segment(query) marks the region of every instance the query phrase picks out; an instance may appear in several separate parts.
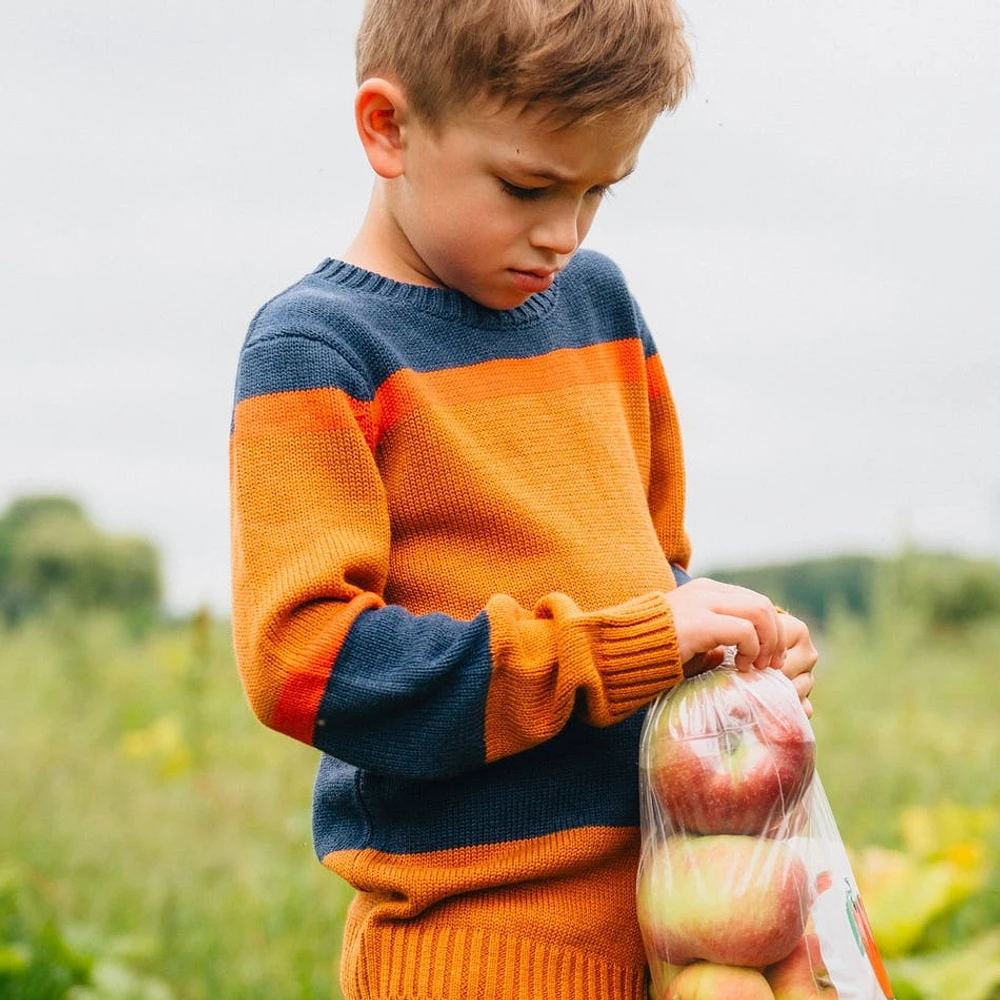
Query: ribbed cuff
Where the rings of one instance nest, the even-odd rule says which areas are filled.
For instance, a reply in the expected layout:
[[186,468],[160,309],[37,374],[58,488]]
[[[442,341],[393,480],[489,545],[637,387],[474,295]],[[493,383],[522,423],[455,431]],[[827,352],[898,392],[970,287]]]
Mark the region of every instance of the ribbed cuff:
[[[604,701],[587,702],[591,721],[597,725],[609,725],[622,720],[683,679],[683,671],[671,609],[662,593],[653,592],[606,610],[581,614],[570,620],[560,641],[571,658],[577,653],[576,646],[586,646],[595,662],[602,681]],[[586,655],[582,647],[578,653]]]

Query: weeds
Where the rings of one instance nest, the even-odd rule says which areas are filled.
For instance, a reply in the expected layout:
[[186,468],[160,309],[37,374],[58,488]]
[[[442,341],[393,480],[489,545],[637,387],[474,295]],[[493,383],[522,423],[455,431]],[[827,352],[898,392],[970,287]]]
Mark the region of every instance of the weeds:
[[[0,636],[0,761],[0,854],[7,866],[0,880],[0,999],[5,1000],[188,1000],[272,998],[294,1000],[336,997],[336,957],[349,890],[312,855],[309,809],[316,752],[261,728],[247,708],[232,659],[227,624],[202,616],[142,633],[109,616],[29,622]],[[894,606],[890,590],[867,622],[836,615],[819,641],[822,655],[814,701],[819,768],[839,826],[852,852],[877,937],[882,938],[901,1000],[993,1000],[1000,989],[1000,835],[993,810],[1000,801],[1000,695],[996,683],[1000,620],[988,617],[961,627],[931,627],[920,614]]]

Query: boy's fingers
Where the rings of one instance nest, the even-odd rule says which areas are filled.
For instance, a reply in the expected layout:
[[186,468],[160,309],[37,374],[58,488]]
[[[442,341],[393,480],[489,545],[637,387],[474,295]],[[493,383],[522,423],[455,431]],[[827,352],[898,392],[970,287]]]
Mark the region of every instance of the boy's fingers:
[[705,652],[719,645],[736,647],[735,665],[739,669],[774,667],[780,669],[784,663],[785,644],[777,610],[767,598],[749,589],[706,579],[697,579],[667,594],[667,599],[673,609],[675,620],[682,649],[688,657]]
[[781,614],[779,618],[787,651],[786,661],[782,668],[784,673],[793,679],[804,673],[812,671],[818,659],[818,653],[812,641],[808,628],[805,623],[791,615]]
[[748,670],[754,667],[761,654],[761,644],[757,629],[752,621],[742,617],[719,615],[716,626],[723,645],[735,647],[735,667],[740,670]]
[[715,668],[721,665],[725,659],[725,651],[721,646],[716,649],[694,655],[683,664],[684,676],[691,677]]
[[758,647],[749,663],[760,670],[769,667],[781,668],[784,659],[785,645],[778,613],[772,602],[762,595],[745,588],[734,588],[737,592],[731,595],[732,600],[736,602],[739,614],[747,619],[754,630]]
[[770,667],[781,669],[785,658],[785,645],[778,615],[771,602],[749,591],[755,599],[741,609],[741,618],[752,632],[754,640],[752,644],[739,644],[736,664],[738,668],[747,669],[751,666],[758,669],[764,669]]
[[792,679],[793,685],[800,699],[804,702],[814,689],[815,683],[815,678],[811,671],[810,672],[800,673]]

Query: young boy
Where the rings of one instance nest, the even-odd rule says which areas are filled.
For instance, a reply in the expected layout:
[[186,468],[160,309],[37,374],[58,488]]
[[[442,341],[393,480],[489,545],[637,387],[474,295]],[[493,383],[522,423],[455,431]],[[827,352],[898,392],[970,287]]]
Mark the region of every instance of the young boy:
[[657,114],[679,102],[689,79],[689,56],[673,0],[369,0],[358,42],[357,129],[376,179],[367,215],[352,246],[264,306],[251,325],[240,359],[231,449],[235,643],[248,699],[263,723],[322,750],[314,803],[314,841],[322,862],[358,889],[346,928],[340,975],[346,997],[388,1000],[639,999],[647,976],[633,897],[638,853],[638,742],[644,706],[727,645],[736,645],[741,669],[784,668],[806,700],[815,653],[804,626],[750,591],[705,580],[687,582],[681,445],[673,406],[654,342],[617,269],[604,257],[578,250],[605,191],[635,168],[643,139]]

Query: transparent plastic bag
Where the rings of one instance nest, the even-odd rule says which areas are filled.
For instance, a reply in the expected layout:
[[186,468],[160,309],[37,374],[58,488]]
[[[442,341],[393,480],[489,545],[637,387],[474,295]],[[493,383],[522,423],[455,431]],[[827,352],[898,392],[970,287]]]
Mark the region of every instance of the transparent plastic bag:
[[642,849],[637,884],[638,915],[651,971],[654,1000],[892,1000],[892,989],[874,941],[840,834],[815,767],[815,738],[791,681],[777,670],[736,671],[730,656],[722,666],[682,682],[652,703],[645,720],[640,751]]

